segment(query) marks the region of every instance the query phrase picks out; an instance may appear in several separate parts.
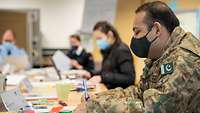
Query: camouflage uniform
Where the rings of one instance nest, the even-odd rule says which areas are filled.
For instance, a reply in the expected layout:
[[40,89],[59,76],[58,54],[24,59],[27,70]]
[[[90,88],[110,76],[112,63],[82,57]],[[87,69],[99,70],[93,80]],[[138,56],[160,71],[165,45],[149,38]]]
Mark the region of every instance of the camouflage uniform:
[[131,86],[125,89],[118,88],[111,90],[98,94],[94,97],[89,100],[86,105],[87,113],[200,113],[200,41],[194,37],[191,33],[185,33],[182,28],[178,27],[172,33],[170,38],[171,42],[162,56],[158,60],[154,61],[148,59],[145,61],[146,65],[144,72],[141,78],[140,86]]

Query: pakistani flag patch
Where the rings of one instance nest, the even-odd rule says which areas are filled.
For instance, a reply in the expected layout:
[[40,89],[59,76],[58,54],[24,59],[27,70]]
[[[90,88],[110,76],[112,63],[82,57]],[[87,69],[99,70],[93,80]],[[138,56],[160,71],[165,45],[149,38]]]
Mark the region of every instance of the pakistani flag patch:
[[173,73],[174,69],[172,61],[171,63],[162,64],[161,67],[161,75],[164,75]]

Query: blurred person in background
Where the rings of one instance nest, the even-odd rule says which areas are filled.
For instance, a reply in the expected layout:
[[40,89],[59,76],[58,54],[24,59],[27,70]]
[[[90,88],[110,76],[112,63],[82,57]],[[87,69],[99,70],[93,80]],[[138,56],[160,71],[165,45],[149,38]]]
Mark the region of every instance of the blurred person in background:
[[72,34],[69,38],[69,42],[71,47],[68,52],[67,55],[71,60],[70,63],[72,67],[72,69],[84,70],[88,70],[86,71],[90,72],[94,70],[94,63],[92,54],[86,51],[81,44],[81,39],[79,35],[75,34],[73,36]]
[[17,47],[16,44],[16,36],[13,30],[9,29],[7,29],[4,33],[2,37],[0,49],[0,56],[4,56],[2,57],[9,56],[20,56],[27,55],[25,51],[24,50]]
[[[28,56],[24,49],[18,48],[16,44],[16,36],[15,32],[11,29],[6,29],[2,36],[2,38],[0,48],[0,65],[4,65],[5,63],[3,59],[4,58],[11,56],[12,57],[27,57],[28,60]],[[27,67],[28,68],[32,67],[31,66],[30,61]]]

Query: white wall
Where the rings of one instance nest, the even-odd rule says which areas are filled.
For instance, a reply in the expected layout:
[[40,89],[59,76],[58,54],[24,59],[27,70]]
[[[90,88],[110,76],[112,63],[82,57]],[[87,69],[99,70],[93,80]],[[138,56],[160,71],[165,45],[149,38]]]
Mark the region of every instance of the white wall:
[[74,33],[79,30],[80,30],[82,24],[82,20],[84,7],[84,0],[0,0],[0,9],[34,9],[32,8],[40,9],[40,28],[42,35],[42,47],[45,48],[64,48],[68,47],[68,36]]

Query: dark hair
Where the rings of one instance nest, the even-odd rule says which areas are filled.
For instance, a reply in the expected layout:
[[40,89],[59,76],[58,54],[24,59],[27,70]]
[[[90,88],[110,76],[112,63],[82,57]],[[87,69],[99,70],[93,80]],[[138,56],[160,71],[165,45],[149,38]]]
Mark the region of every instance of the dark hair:
[[79,41],[80,42],[81,40],[80,36],[78,34],[74,34],[69,36],[71,37],[69,38],[73,38]]
[[121,42],[121,39],[117,31],[109,22],[105,21],[100,21],[96,23],[93,28],[93,31],[98,30],[99,30],[104,33],[106,34],[110,31],[113,33],[114,37],[112,37],[116,39],[116,43]]
[[145,22],[148,26],[148,30],[149,29],[152,27],[153,23],[154,22],[156,21],[162,24],[167,29],[169,33],[172,33],[175,28],[175,27],[179,26],[179,21],[177,17],[176,17],[174,13],[164,2],[159,1],[155,1],[153,2],[149,2],[142,5],[136,9],[135,13],[138,13],[144,11],[146,14],[145,18]]

